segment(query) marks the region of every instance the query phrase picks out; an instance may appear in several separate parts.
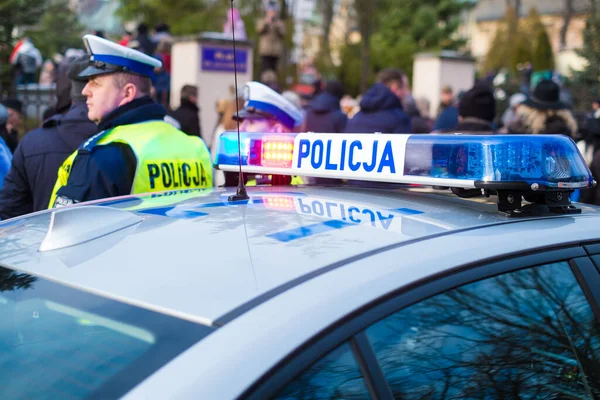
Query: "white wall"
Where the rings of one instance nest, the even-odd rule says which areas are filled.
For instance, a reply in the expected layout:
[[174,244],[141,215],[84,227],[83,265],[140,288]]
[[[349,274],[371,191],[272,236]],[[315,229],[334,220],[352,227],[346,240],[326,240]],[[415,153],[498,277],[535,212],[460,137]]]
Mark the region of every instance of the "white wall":
[[292,56],[292,61],[297,62],[301,61],[303,55],[304,31],[306,22],[311,19],[315,10],[316,2],[315,0],[295,0],[294,3],[294,10],[293,10],[295,22],[294,27],[294,34],[293,39],[295,46],[294,53]]
[[[455,96],[461,91],[466,91],[472,88],[475,83],[475,65],[472,63],[463,61],[443,59],[441,65],[441,69],[440,88],[447,85],[451,87]],[[436,105],[436,111],[439,104],[439,99]]]
[[[183,42],[176,42],[172,49],[171,105],[172,108],[177,108],[180,102],[179,97],[181,88],[188,83],[199,87],[199,101],[202,135],[205,142],[210,147],[212,139],[212,135],[218,120],[216,106],[218,99],[226,99],[230,97],[230,87],[234,86],[234,72],[201,71],[201,42],[196,39]],[[245,73],[238,72],[238,85],[241,89],[253,77],[253,56],[251,48],[236,43],[237,49],[245,48],[249,49],[247,61],[248,68]],[[210,43],[210,47],[221,47],[229,50],[233,49],[227,43],[219,44]]]
[[440,72],[440,60],[434,57],[422,58],[417,57],[414,62],[412,88],[412,93],[414,98],[424,97],[429,101],[431,106],[430,113],[430,117],[435,117],[440,99],[440,90],[441,86],[440,81],[441,77]]
[[200,57],[198,41],[187,41],[185,42],[176,42],[172,47],[172,53],[171,95],[170,100],[171,108],[175,109],[179,106],[180,100],[180,90],[185,84],[197,85],[197,74],[199,70]]
[[414,98],[424,97],[428,99],[431,105],[430,116],[435,119],[437,115],[440,101],[440,96],[441,88],[447,85],[452,87],[455,95],[462,90],[468,90],[473,87],[475,80],[475,66],[473,62],[465,60],[458,60],[427,55],[415,57],[413,72],[413,81],[412,85]]

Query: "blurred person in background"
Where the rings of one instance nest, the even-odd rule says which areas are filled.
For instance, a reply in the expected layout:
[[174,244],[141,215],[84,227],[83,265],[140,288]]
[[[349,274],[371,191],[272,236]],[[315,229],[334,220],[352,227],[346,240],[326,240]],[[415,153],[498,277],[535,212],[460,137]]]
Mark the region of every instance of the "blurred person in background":
[[19,142],[19,136],[23,129],[24,123],[23,106],[22,102],[14,98],[9,98],[1,102],[6,107],[9,116],[6,125],[6,131],[4,139],[11,152],[14,152]]
[[137,33],[135,39],[128,43],[128,47],[135,49],[144,53],[148,55],[152,55],[155,51],[156,45],[150,38],[148,25],[144,23],[140,23],[137,27]]
[[520,87],[522,94],[528,94],[530,90],[531,81],[534,71],[533,65],[528,60],[526,63],[517,65],[517,70],[519,71],[521,83]]
[[171,51],[172,41],[167,37],[163,37],[158,44],[154,56],[156,58],[162,62],[162,67],[155,69],[155,74],[153,80],[153,84],[155,91],[157,102],[163,105],[167,109],[169,109],[170,97],[171,69]]
[[43,61],[40,51],[36,48],[29,38],[25,37],[17,42],[10,57],[11,68],[16,79],[16,84],[26,84],[35,83],[38,69],[41,68]]
[[425,118],[423,118],[415,100],[412,96],[411,96],[404,99],[403,105],[406,112],[410,119],[412,129],[412,133],[427,133],[431,132],[432,126]]
[[68,74],[70,68],[75,61],[86,54],[82,49],[68,49],[57,67],[56,86],[56,104],[45,111],[42,119],[45,120],[56,114],[64,114],[71,106],[72,102],[71,95],[72,81]]
[[563,134],[574,138],[577,133],[577,123],[569,109],[568,105],[564,103],[560,100],[560,89],[556,82],[548,79],[542,79],[534,89],[532,94],[518,107],[515,120],[507,126],[508,133],[525,134]]
[[161,24],[157,24],[154,28],[154,35],[152,36],[152,40],[157,46],[161,41],[166,40],[172,42],[173,39],[171,34],[169,25],[165,23],[159,23]]
[[259,37],[260,70],[261,74],[265,71],[270,70],[277,71],[279,60],[283,54],[283,40],[285,33],[285,27],[283,23],[277,16],[277,4],[274,0],[270,0],[268,4],[265,17],[257,22],[257,33]]
[[419,97],[415,99],[416,106],[419,111],[421,118],[426,122],[426,127],[430,130],[422,133],[430,133],[433,128],[434,122],[430,115],[431,111],[431,103],[427,98],[423,97]]
[[277,73],[273,70],[269,69],[270,70],[263,71],[261,74],[260,82],[277,92],[281,94],[281,89],[279,84],[278,79]]
[[348,95],[345,95],[341,100],[341,110],[349,119],[356,115],[360,109],[359,105],[360,101],[360,96],[355,99]]
[[[597,151],[600,150],[600,98],[596,98],[592,103],[592,111],[591,115],[580,115],[577,138],[575,139],[579,150],[591,171],[593,176],[596,181],[600,181],[600,153]],[[592,189],[581,189],[579,200],[575,196],[571,196],[571,200],[591,204],[600,205],[600,191],[597,186]]]
[[[322,92],[315,97],[307,108],[306,113],[303,131],[318,133],[344,133],[348,118],[341,108],[341,101],[345,94],[345,89],[341,82],[334,80],[328,80]],[[342,183],[343,180],[327,178],[304,178],[306,182],[324,185],[336,185]]]
[[[577,143],[579,149],[587,163],[594,178],[598,182],[600,182],[600,99],[594,100],[594,113],[587,121],[588,128],[587,133],[584,138]],[[590,189],[581,190],[579,201],[589,204],[600,205],[600,184],[595,187]]]
[[519,107],[527,98],[526,94],[520,93],[515,93],[510,97],[509,102],[509,107],[505,111],[502,116],[501,121],[503,127],[502,132],[506,133],[508,130],[508,126],[515,120],[517,115],[517,111]]
[[481,83],[476,85],[471,89],[462,95],[458,105],[459,117],[459,122],[455,130],[459,132],[479,133],[486,134],[495,133],[496,129],[493,124],[496,114],[496,102],[493,91],[485,84]]
[[410,119],[404,110],[401,99],[409,94],[408,80],[403,71],[396,69],[384,69],[377,76],[377,82],[365,92],[360,102],[360,111],[353,118],[348,121],[345,131],[347,133],[412,133]]
[[58,169],[69,155],[83,143],[97,132],[97,126],[87,118],[88,109],[86,105],[86,98],[81,94],[86,82],[76,76],[87,67],[89,62],[89,56],[85,55],[76,60],[72,60],[67,76],[72,82],[69,86],[71,103],[68,109],[63,113],[57,113],[45,121],[41,127],[26,134],[21,141],[15,152],[10,171],[6,177],[5,184],[0,193],[0,219],[6,219],[48,208],[50,198],[56,179]]
[[198,87],[191,85],[184,85],[180,92],[180,104],[179,108],[171,113],[171,116],[175,118],[180,123],[181,127],[180,129],[188,135],[201,137],[201,126],[199,117],[198,96]]
[[323,92],[317,95],[312,101],[306,109],[305,128],[306,131],[320,133],[344,133],[348,118],[341,109],[341,101],[345,94],[344,88],[341,82],[332,80],[326,82]]
[[288,90],[281,93],[283,97],[295,106],[301,111],[302,115],[302,123],[298,124],[294,127],[294,132],[301,132],[305,130],[305,123],[306,113],[302,106],[302,101],[300,96],[296,93],[292,91]]
[[579,125],[579,141],[577,141],[577,145],[587,164],[590,166],[592,162],[596,147],[597,138],[600,138],[600,98],[596,98],[592,103],[592,113],[582,119],[583,129]]
[[235,40],[247,40],[247,38],[244,21],[243,21],[237,8],[233,8],[233,10],[228,10],[227,14],[227,18],[226,22],[223,27],[223,31],[229,38],[233,39],[233,33],[235,33]]
[[40,74],[39,85],[50,85],[56,82],[57,74],[56,65],[52,60],[48,59],[43,63]]
[[133,37],[132,33],[128,31],[125,31],[118,43],[119,44],[123,46],[128,46]]
[[438,113],[438,117],[435,122],[433,129],[435,131],[440,131],[447,132],[455,129],[458,124],[458,109],[456,106],[456,101],[452,87],[448,86],[444,86],[441,91],[440,97],[441,99]]
[[313,86],[313,89],[312,96],[315,97],[319,95],[323,92],[324,88],[323,82],[320,77],[320,76],[317,75],[317,77],[312,86]]
[[[217,152],[217,147],[220,135],[226,131],[232,131],[237,129],[237,122],[234,118],[238,109],[240,110],[244,109],[243,88],[240,88],[237,94],[235,88],[232,84],[229,89],[229,97],[218,100],[216,106],[216,110],[218,114],[218,121],[216,126],[212,133],[210,148],[213,162],[215,161]],[[225,185],[225,176],[223,172],[215,169],[213,172],[213,180],[216,187]]]

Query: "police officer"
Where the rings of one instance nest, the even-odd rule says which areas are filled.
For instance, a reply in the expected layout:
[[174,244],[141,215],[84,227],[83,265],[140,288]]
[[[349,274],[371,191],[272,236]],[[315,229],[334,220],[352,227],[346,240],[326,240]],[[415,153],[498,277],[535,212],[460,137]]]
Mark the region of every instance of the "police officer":
[[58,170],[68,156],[84,142],[98,132],[97,126],[87,118],[88,110],[86,103],[86,98],[81,94],[86,82],[77,77],[88,65],[90,56],[83,56],[78,59],[72,61],[66,74],[69,80],[64,91],[64,102],[71,105],[62,113],[57,113],[44,121],[43,126],[26,134],[20,142],[15,151],[11,168],[5,180],[5,184],[0,192],[0,218],[5,219],[18,216],[48,208],[49,201],[55,184]]
[[97,124],[100,132],[81,145],[61,166],[50,202],[49,207],[58,207],[80,202],[127,194],[208,187],[212,187],[212,165],[208,148],[200,138],[188,136],[163,120],[166,114],[164,107],[153,102],[150,97],[152,77],[155,69],[162,66],[161,62],[138,51],[92,35],[85,35],[83,39],[91,55],[89,65],[79,76],[88,80],[82,94],[87,97],[88,117]]
[[[240,131],[245,132],[288,133],[297,131],[303,122],[303,112],[280,94],[262,83],[256,82],[248,82],[244,88],[244,107],[239,113],[237,119],[241,121]],[[277,185],[282,185],[289,184],[291,180],[290,177],[272,176],[270,183]],[[237,186],[238,173],[227,173],[225,186]]]

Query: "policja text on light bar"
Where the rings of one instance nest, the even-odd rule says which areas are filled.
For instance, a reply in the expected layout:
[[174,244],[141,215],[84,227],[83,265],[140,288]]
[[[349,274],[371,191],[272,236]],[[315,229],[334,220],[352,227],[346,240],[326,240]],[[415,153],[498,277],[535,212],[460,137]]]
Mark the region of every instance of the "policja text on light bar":
[[[397,170],[395,163],[392,144],[392,140],[387,140],[383,141],[375,140],[365,141],[365,148],[363,148],[363,142],[357,139],[353,140],[344,139],[340,141],[316,139],[312,141],[308,139],[300,139],[298,142],[298,152],[296,168],[302,170],[302,163],[310,162],[311,167],[316,170],[321,169],[323,166],[325,170],[334,171],[343,171],[347,168],[352,171],[358,171],[383,173],[384,168],[387,168],[389,173],[395,174]],[[402,152],[402,146],[398,146],[396,153]],[[368,161],[360,161],[366,157]]]

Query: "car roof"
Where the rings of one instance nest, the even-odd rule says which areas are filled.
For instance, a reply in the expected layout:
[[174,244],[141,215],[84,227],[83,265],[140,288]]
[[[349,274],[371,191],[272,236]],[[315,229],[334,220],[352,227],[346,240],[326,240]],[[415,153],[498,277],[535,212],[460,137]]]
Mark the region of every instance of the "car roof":
[[[526,220],[510,218],[498,212],[494,202],[486,199],[468,200],[439,192],[433,193],[419,188],[403,189],[348,187],[258,187],[249,189],[249,203],[232,203],[227,200],[233,189],[184,190],[118,198],[68,207],[57,212],[46,211],[0,223],[0,261],[3,265],[71,286],[208,325],[219,325],[278,293],[337,266],[375,254],[389,248],[429,238],[486,226]],[[598,215],[598,209],[581,205],[584,216]]]

